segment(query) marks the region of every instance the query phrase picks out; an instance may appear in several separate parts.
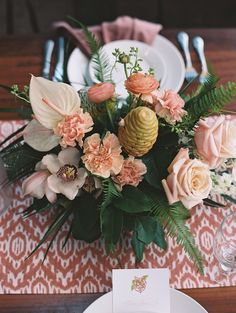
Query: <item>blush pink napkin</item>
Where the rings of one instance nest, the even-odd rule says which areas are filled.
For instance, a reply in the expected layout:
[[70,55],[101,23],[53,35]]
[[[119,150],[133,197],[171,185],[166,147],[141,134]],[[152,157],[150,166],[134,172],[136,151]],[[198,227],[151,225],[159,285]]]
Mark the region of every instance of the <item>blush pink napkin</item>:
[[[152,44],[158,32],[162,29],[162,25],[142,20],[136,18],[132,18],[128,16],[122,16],[111,22],[104,22],[100,25],[94,26],[89,27],[89,30],[93,32],[98,40],[103,44],[105,44],[111,41],[125,39],[136,40],[144,42],[148,44]],[[53,26],[54,30],[59,31],[68,36],[85,52],[89,55],[89,48],[87,44],[82,30],[80,29],[74,28],[67,23],[62,21],[54,22]]]

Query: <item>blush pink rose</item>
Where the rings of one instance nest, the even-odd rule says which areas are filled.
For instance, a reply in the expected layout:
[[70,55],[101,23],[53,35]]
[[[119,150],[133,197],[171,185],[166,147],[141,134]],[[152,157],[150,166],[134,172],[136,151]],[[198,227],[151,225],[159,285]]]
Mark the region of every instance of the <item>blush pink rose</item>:
[[109,132],[108,131],[102,141],[100,138],[100,134],[96,133],[86,138],[84,142],[84,156],[81,156],[86,168],[94,175],[100,176],[107,179],[111,175],[117,175],[120,171],[122,167],[123,161],[123,156],[121,155],[122,149],[117,136]]
[[113,97],[115,93],[115,87],[112,83],[106,82],[102,83],[96,84],[90,87],[88,91],[88,97],[89,101],[94,103],[97,104],[101,103]]
[[140,182],[142,181],[143,177],[143,176],[147,171],[146,165],[140,160],[130,156],[128,159],[124,160],[120,173],[112,178],[117,185],[118,185],[121,190],[124,185],[131,185],[137,187]]
[[194,139],[197,149],[197,154],[201,157],[203,161],[207,163],[211,169],[218,167],[224,159],[229,158],[236,158],[236,116],[230,115],[222,115],[218,116],[211,116],[199,121],[198,126],[195,131]]
[[197,159],[190,159],[189,156],[188,149],[181,148],[179,152],[174,159],[168,169],[169,174],[166,179],[162,180],[162,184],[170,205],[176,202],[181,201],[185,207],[189,209],[198,204],[203,202],[201,201],[208,196],[212,187],[212,183],[210,175],[210,171],[208,165],[204,163]]
[[182,117],[188,113],[183,109],[183,108],[185,104],[184,100],[175,92],[171,90],[158,90],[152,93],[152,103],[156,112],[158,116],[165,119],[168,123],[174,124],[178,122],[182,121]]

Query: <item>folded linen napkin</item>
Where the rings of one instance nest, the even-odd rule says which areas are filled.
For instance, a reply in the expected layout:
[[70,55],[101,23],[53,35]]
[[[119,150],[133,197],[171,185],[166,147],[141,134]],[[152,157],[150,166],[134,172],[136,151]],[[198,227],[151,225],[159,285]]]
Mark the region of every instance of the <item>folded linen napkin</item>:
[[[135,40],[142,41],[148,44],[152,44],[158,32],[162,29],[162,25],[149,22],[135,18],[132,18],[128,16],[122,16],[111,22],[104,22],[100,25],[94,26],[89,27],[89,30],[93,32],[98,40],[103,44],[105,44],[111,41],[125,39]],[[90,54],[89,48],[86,42],[83,31],[80,29],[74,28],[67,23],[62,21],[57,22],[53,23],[53,29],[57,31],[62,32],[65,36],[69,36],[86,54]]]

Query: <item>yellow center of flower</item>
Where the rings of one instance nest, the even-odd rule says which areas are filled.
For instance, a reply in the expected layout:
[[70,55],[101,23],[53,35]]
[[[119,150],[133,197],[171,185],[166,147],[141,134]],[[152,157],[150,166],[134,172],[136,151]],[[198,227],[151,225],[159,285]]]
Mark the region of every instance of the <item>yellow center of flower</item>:
[[78,174],[78,172],[76,166],[72,165],[66,164],[59,169],[57,173],[57,177],[59,177],[62,181],[69,182],[73,181],[77,178]]

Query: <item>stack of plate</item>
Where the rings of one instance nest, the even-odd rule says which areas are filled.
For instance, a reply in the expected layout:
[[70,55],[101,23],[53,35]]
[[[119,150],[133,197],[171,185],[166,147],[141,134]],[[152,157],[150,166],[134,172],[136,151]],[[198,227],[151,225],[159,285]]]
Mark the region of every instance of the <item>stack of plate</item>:
[[[132,40],[124,40],[114,41],[104,45],[103,49],[104,49],[109,58],[111,66],[112,66],[115,60],[112,53],[117,47],[123,52],[128,53],[131,47],[138,48],[138,55],[142,60],[141,65],[144,72],[147,72],[149,68],[153,68],[155,73],[155,77],[159,80],[161,89],[171,89],[177,92],[182,86],[184,79],[185,68],[183,58],[175,46],[171,42],[161,35],[158,34],[151,47],[150,46],[141,42]],[[90,85],[98,82],[94,74],[92,65],[88,58],[77,48],[73,50],[73,51],[68,61],[67,71],[69,80],[72,86],[73,86],[78,90],[85,87],[86,83]],[[116,84],[116,93],[124,98],[127,94],[123,84],[125,79],[123,65],[118,63],[112,74],[112,79]]]

